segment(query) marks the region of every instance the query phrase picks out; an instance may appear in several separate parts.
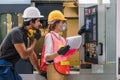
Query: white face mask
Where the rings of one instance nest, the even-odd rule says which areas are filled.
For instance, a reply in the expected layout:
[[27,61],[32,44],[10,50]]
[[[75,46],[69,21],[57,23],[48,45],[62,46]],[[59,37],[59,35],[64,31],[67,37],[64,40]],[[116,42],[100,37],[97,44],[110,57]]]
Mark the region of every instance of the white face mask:
[[61,27],[61,31],[65,31],[66,29],[67,24],[65,23],[63,23]]

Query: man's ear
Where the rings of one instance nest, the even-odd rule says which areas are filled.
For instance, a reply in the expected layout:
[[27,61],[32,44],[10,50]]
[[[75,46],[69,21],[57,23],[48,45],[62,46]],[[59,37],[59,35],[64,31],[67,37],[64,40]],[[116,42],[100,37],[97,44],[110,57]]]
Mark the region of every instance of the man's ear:
[[29,22],[31,26],[33,23],[32,21]]

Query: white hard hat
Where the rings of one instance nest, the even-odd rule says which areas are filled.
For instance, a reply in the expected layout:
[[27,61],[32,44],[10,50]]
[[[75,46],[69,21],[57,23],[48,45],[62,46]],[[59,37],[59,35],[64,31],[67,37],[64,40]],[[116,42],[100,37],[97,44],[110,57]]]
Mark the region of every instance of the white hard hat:
[[23,18],[40,18],[45,16],[41,15],[40,10],[39,12],[38,8],[34,7],[29,7],[25,9],[23,13]]

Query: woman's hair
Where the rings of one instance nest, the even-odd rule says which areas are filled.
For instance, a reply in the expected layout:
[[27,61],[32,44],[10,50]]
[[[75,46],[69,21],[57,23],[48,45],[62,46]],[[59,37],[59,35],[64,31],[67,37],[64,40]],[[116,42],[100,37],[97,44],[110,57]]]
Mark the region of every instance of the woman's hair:
[[56,26],[56,24],[60,22],[60,20],[56,20],[53,24],[49,24],[48,27],[48,32],[49,32],[54,30]]

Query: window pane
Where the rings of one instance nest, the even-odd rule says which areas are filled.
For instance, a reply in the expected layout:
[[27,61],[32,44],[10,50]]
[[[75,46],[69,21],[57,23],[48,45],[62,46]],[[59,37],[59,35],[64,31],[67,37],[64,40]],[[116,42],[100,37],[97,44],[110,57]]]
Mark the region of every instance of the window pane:
[[11,14],[7,14],[7,33],[11,30],[12,26],[12,18]]
[[23,23],[22,13],[18,13],[18,26],[21,27]]

